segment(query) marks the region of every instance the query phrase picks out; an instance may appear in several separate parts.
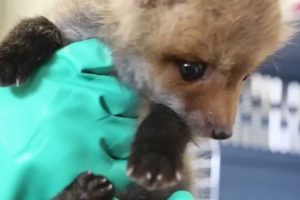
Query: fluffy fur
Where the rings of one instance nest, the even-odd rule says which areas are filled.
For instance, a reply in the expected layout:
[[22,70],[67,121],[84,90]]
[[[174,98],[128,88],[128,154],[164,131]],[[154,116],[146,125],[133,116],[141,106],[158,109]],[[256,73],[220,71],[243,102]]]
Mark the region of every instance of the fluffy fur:
[[[290,26],[284,23],[281,13],[279,0],[262,0],[258,1],[250,0],[90,0],[62,0],[57,7],[52,11],[53,15],[50,19],[62,33],[65,44],[74,41],[96,37],[107,43],[113,51],[118,77],[140,91],[147,100],[166,106],[157,113],[157,109],[152,107],[144,120],[151,118],[150,123],[142,123],[139,130],[143,130],[141,134],[137,134],[137,140],[142,142],[133,147],[133,155],[140,152],[139,158],[152,153],[160,152],[161,156],[166,156],[167,161],[173,162],[174,155],[169,156],[168,151],[159,150],[164,144],[156,145],[156,141],[148,138],[157,135],[147,124],[156,123],[155,119],[160,118],[164,119],[165,114],[169,115],[169,121],[183,119],[194,136],[212,137],[213,133],[218,133],[220,138],[232,131],[238,101],[244,78],[250,74],[270,55],[280,48],[293,32]],[[129,162],[129,175],[143,186],[153,189],[157,189],[157,187],[174,185],[174,180],[179,177],[177,173],[173,173],[171,178],[162,181],[160,172],[164,177],[168,176],[164,166],[158,168],[155,177],[149,173],[152,169],[141,166],[143,162]],[[179,72],[178,60],[192,62],[207,63],[207,69],[203,77],[196,81],[190,82],[183,79]],[[6,64],[11,62],[5,58],[5,53],[0,56],[1,79],[3,86],[17,81],[6,82],[6,77],[17,68],[15,66]],[[157,130],[163,137],[161,138],[165,145],[172,144],[176,139],[170,130],[175,130],[171,125],[169,130]],[[182,161],[181,156],[188,140],[183,140],[182,144],[175,146],[174,152],[178,152],[175,162]],[[136,150],[136,146],[141,146],[146,143],[149,148],[145,151]],[[30,65],[38,68],[40,63],[32,61]],[[174,163],[172,171],[177,172],[179,168]],[[6,42],[1,44],[0,49],[7,48]],[[50,41],[55,41],[55,37],[51,37]],[[6,40],[13,38],[10,34]],[[47,56],[42,60],[47,60]],[[13,79],[17,79],[16,75]]]
[[[171,107],[192,124],[194,133],[209,136],[213,128],[217,127],[222,129],[231,130],[234,121],[237,104],[243,78],[256,69],[265,58],[273,53],[289,38],[292,32],[291,28],[283,22],[278,1],[270,0],[257,1],[247,0],[232,0],[228,1],[214,0],[128,0],[124,1],[110,0],[89,0],[83,2],[79,0],[67,0],[56,16],[56,25],[64,31],[66,37],[74,40],[78,40],[96,36],[107,42],[113,48],[120,78],[132,85],[144,93],[147,97]],[[185,82],[180,76],[174,60],[179,58],[185,60],[200,60],[209,63],[209,69],[204,79],[193,83]]]

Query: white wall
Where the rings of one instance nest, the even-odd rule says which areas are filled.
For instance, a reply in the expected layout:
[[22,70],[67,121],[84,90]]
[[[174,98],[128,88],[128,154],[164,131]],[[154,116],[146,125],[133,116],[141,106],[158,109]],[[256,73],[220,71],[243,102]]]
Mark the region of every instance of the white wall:
[[282,5],[282,9],[284,16],[287,21],[291,21],[292,22],[298,20],[299,20],[300,16],[300,0],[280,0],[280,1]]
[[5,4],[4,0],[0,0],[0,35],[1,33],[2,28],[3,30],[4,24],[4,6],[5,8],[4,2]]
[[4,31],[12,26],[19,20],[23,17],[26,16],[32,16],[37,15],[43,13],[42,11],[47,9],[58,0],[0,0],[0,18],[3,20],[0,20],[1,29],[4,28]]

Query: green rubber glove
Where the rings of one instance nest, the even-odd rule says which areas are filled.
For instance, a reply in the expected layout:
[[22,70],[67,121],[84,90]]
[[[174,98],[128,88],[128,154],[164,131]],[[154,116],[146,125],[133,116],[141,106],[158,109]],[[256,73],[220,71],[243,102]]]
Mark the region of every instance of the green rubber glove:
[[47,200],[56,195],[82,172],[89,170],[107,177],[113,182],[117,190],[123,190],[131,183],[126,174],[126,165],[137,122],[137,116],[136,109],[138,105],[138,95],[132,90],[120,83],[117,79],[110,75],[113,69],[111,51],[96,39],[74,43],[58,51],[48,63],[28,82],[20,87],[0,88],[0,200]]
[[172,195],[168,200],[194,200],[194,199],[193,195],[189,192],[185,191],[178,191]]

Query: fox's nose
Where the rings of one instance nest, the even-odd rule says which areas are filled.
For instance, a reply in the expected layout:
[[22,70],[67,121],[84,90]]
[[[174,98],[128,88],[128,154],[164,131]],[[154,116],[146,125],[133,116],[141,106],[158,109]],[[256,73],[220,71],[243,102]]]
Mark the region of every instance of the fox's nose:
[[213,139],[222,140],[230,138],[232,135],[232,131],[225,130],[216,128],[217,129],[213,129],[212,132],[212,137]]

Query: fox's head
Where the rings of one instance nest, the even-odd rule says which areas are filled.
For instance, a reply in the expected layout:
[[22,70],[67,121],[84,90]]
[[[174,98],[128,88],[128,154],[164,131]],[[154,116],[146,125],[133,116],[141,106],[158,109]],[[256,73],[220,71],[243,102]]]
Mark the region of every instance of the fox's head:
[[116,47],[115,56],[120,77],[134,86],[155,102],[162,103],[171,107],[186,120],[195,134],[221,139],[227,138],[231,136],[240,94],[245,79],[270,55],[280,48],[291,35],[291,28],[284,22],[280,7],[280,0],[162,0],[128,0],[124,1],[118,1],[112,5],[114,11],[115,29],[113,33]]

